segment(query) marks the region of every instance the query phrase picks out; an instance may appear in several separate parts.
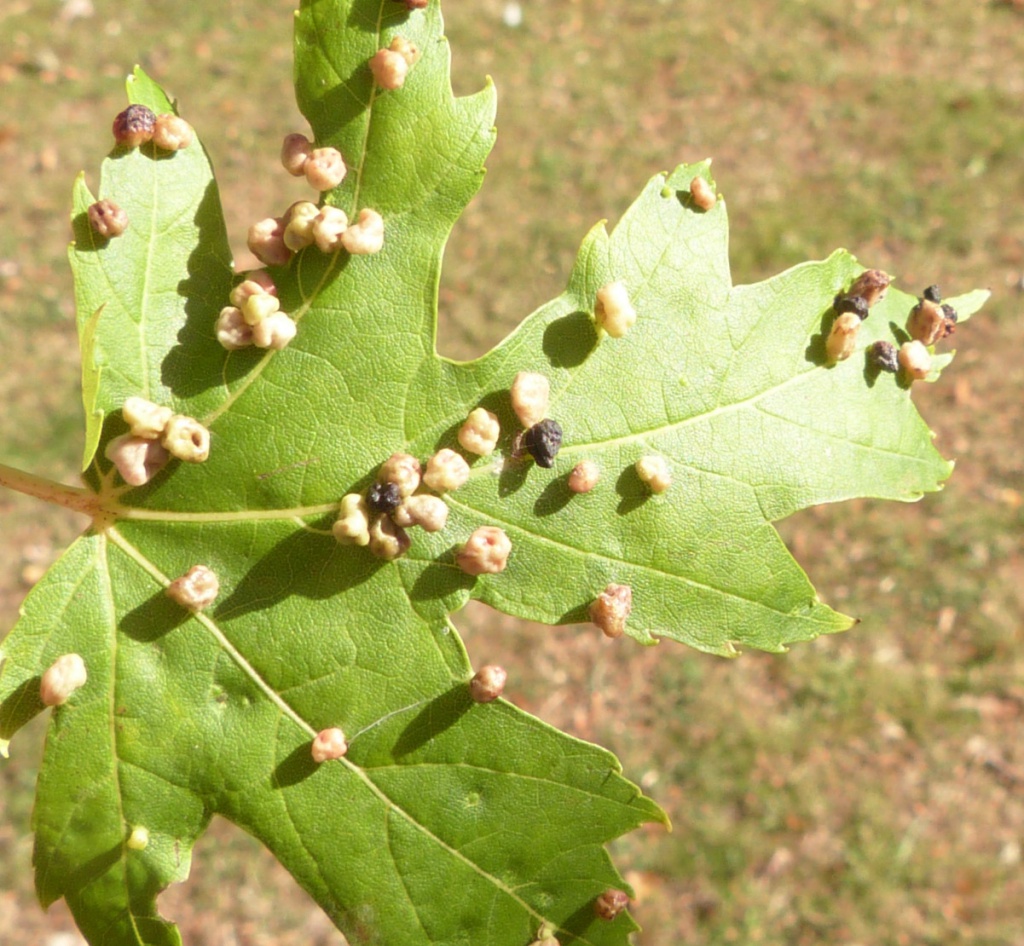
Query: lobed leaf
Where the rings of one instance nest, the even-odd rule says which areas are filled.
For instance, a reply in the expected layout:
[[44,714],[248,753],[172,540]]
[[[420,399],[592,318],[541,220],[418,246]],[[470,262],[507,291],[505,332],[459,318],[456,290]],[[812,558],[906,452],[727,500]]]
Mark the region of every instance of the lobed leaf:
[[[212,170],[200,143],[170,156],[145,148],[108,157],[99,189],[130,213],[125,236],[97,243],[82,217],[92,198],[81,177],[75,186],[73,263],[80,326],[92,527],[38,583],[1,651],[0,741],[41,710],[39,676],[61,653],[80,653],[90,674],[86,685],[53,713],[35,808],[37,888],[44,903],[64,896],[91,944],[177,944],[179,934],[156,911],[158,891],[187,876],[191,849],[214,813],[227,817],[264,842],[353,942],[526,944],[548,923],[563,943],[623,944],[635,926],[625,913],[610,924],[596,919],[591,904],[606,887],[625,887],[602,845],[663,813],[624,778],[611,754],[557,732],[505,702],[474,704],[466,687],[473,668],[447,616],[473,596],[511,614],[555,624],[587,620],[587,606],[610,581],[632,585],[635,607],[626,630],[642,644],[666,637],[721,655],[748,646],[774,651],[851,625],[821,602],[771,524],[804,506],[865,495],[912,501],[950,474],[900,379],[870,371],[863,351],[872,340],[895,337],[915,299],[893,289],[863,326],[855,357],[829,368],[823,355],[833,299],[863,268],[844,250],[754,286],[731,285],[725,201],[702,212],[688,194],[695,175],[711,181],[709,161],[655,177],[611,233],[601,224],[586,237],[567,289],[485,357],[465,365],[438,357],[434,343],[440,258],[451,227],[480,184],[493,136],[494,88],[456,100],[438,4],[414,12],[391,0],[304,0],[295,20],[297,98],[319,145],[339,148],[351,172],[324,200],[354,215],[368,206],[385,217],[385,250],[367,257],[307,249],[271,273],[299,334],[284,352],[224,351],[213,328],[234,276]],[[422,459],[456,443],[458,425],[479,404],[498,414],[503,432],[495,456],[475,460],[469,484],[446,496],[450,520],[439,534],[416,532],[410,554],[391,564],[335,542],[330,531],[341,495],[366,488],[391,452],[407,451]],[[117,413],[127,396],[141,395],[203,420],[213,432],[208,462],[171,465],[143,488],[124,488],[98,448],[126,428]],[[522,369],[545,373],[566,443],[549,471],[518,455],[508,387]],[[478,525],[501,526],[514,546],[506,571],[473,578],[458,568],[454,553]],[[616,279],[626,283],[640,318],[623,339],[600,337],[593,320],[596,291]],[[422,51],[402,90],[376,89],[366,62],[399,33]],[[220,596],[207,611],[187,611],[166,596],[169,583],[200,562],[220,577]],[[667,493],[651,496],[635,475],[634,461],[651,453],[669,459],[675,480]],[[343,727],[351,747],[344,759],[315,765],[310,739],[331,726]],[[565,477],[582,458],[597,461],[603,476],[591,494],[572,495]],[[129,81],[129,99],[169,112],[165,95],[138,68]],[[985,301],[977,292],[955,301],[964,319]],[[149,832],[146,846],[127,843],[137,827]]]

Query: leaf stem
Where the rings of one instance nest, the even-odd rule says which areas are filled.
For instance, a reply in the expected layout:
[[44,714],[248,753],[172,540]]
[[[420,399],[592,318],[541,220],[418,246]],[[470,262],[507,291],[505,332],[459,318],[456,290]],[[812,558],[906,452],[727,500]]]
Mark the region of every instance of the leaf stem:
[[0,485],[47,502],[57,505],[94,517],[101,511],[100,497],[92,491],[84,488],[65,485],[0,463]]

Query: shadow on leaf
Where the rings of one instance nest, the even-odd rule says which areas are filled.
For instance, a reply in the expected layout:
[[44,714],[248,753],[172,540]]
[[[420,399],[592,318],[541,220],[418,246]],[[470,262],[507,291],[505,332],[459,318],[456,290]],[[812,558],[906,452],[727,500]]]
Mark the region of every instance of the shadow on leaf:
[[510,457],[503,464],[499,477],[498,495],[503,498],[512,495],[524,485],[531,465],[526,459],[520,458],[514,459]]
[[161,161],[170,160],[174,158],[177,152],[173,150],[166,150],[159,148],[151,140],[135,146],[124,144],[115,144],[106,157],[110,160],[116,161],[131,157],[137,152],[150,160]]
[[0,739],[9,739],[28,722],[46,708],[39,696],[41,677],[37,675],[24,680],[0,705]]
[[399,758],[413,752],[457,723],[474,704],[467,685],[457,685],[429,702],[402,731],[395,745],[394,755]]
[[72,230],[75,249],[81,252],[95,252],[103,248],[109,243],[108,239],[102,238],[91,228],[86,211],[74,216],[72,220]]
[[[433,441],[433,452],[437,452],[445,448],[451,449],[458,452],[460,448],[457,439],[458,432],[463,422],[462,420],[449,426]],[[471,466],[474,458],[470,457],[468,460]]]
[[552,321],[545,329],[542,342],[542,350],[554,368],[572,368],[581,365],[595,348],[599,341],[590,314],[583,312],[577,312]]
[[568,486],[568,480],[566,476],[561,476],[549,482],[535,501],[533,509],[536,515],[542,517],[558,512],[566,506],[574,495]]
[[304,742],[295,748],[275,767],[272,777],[272,788],[281,789],[295,785],[305,780],[317,770],[318,764],[313,760],[309,742]]
[[[520,425],[511,407],[510,392],[508,388],[488,392],[480,398],[479,405],[497,416],[501,430],[500,444],[509,444],[507,449],[511,449],[510,443],[515,434],[510,432],[516,432],[520,429]],[[510,386],[513,378],[510,376],[508,382]]]
[[571,939],[565,940],[566,944],[590,941],[587,935],[588,930],[594,923],[605,922],[597,920],[592,902],[588,902],[573,913],[561,924],[561,929],[570,934]]
[[367,581],[386,563],[372,556],[367,549],[355,546],[340,546],[331,536],[298,530],[278,543],[249,570],[231,595],[216,608],[215,617],[219,620],[231,619],[270,607],[293,595],[309,599],[322,600],[342,593]]
[[628,514],[641,506],[651,498],[651,493],[640,479],[634,465],[630,464],[622,470],[616,481],[615,490],[621,497],[616,511],[621,515]]
[[805,357],[807,361],[817,366],[824,366],[827,362],[826,342],[833,323],[837,317],[833,308],[830,306],[821,313],[819,324],[819,333],[812,335],[810,340],[805,350]]
[[905,330],[905,329],[894,322],[890,321],[889,326],[894,338],[894,344],[898,348],[911,340],[910,336]]
[[409,597],[413,602],[442,600],[454,595],[467,592],[475,583],[476,578],[463,572],[453,564],[460,546],[453,546],[437,561],[430,563],[420,572],[409,593]]
[[159,591],[127,614],[120,620],[119,629],[130,637],[141,642],[151,642],[156,640],[185,623],[190,618],[190,613],[180,605],[168,598],[164,591]]
[[589,608],[591,601],[583,604],[575,606],[561,614],[557,619],[556,624],[561,626],[571,624],[587,624],[591,622]]
[[356,0],[351,6],[346,23],[347,27],[376,35],[382,27],[388,27],[388,20],[404,20],[408,18],[409,9],[404,4],[394,7],[386,7],[383,17],[379,0]]
[[219,311],[228,304],[233,275],[217,185],[211,180],[205,189],[193,220],[199,231],[196,244],[187,262],[188,277],[178,283],[177,292],[184,301],[185,322],[177,336],[178,344],[168,352],[161,366],[161,380],[178,397],[193,397],[213,387],[220,387],[246,374],[265,353],[255,349],[232,353],[225,350],[216,339],[215,326]]
[[863,372],[866,384],[868,388],[873,388],[882,372],[881,368],[871,361],[870,357],[865,352],[865,364]]
[[68,899],[73,899],[87,885],[95,883],[115,865],[123,855],[122,845],[116,844],[108,850],[96,855],[83,863],[67,877],[60,895]]

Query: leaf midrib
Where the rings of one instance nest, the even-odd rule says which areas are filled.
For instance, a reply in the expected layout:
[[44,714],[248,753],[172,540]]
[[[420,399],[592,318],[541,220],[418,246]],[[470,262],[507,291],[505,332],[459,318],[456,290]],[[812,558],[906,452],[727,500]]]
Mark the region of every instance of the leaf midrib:
[[[672,422],[622,435],[579,443],[567,443],[560,452],[560,456],[588,455],[597,450],[648,442],[652,439],[750,407],[755,407],[774,419],[799,426],[795,420],[757,407],[760,400],[801,384],[818,372],[827,370],[819,366],[812,366],[796,375],[759,391],[743,399],[719,406]],[[105,510],[119,518],[163,522],[200,523],[229,523],[266,520],[283,520],[331,514],[337,510],[337,501],[312,505],[267,509],[199,512],[185,512],[112,504],[104,505]],[[818,435],[871,452],[893,456],[922,465],[927,465],[928,461],[912,454],[840,437],[817,428],[809,428]],[[242,392],[240,387],[207,420],[207,424],[224,412]],[[721,471],[708,470],[680,461],[693,470],[725,476]],[[473,477],[489,472],[489,468],[473,469]],[[266,363],[272,353],[268,354],[259,367]],[[753,489],[756,485],[739,480]],[[446,496],[451,501],[451,493]]]
[[[502,518],[450,498],[450,502],[464,510],[473,513],[492,524],[514,532],[525,533],[538,542],[551,546],[561,551],[605,562],[610,562],[666,579],[680,581],[698,590],[719,595],[723,597],[743,602],[793,620],[799,620],[814,624],[826,623],[807,615],[802,615],[777,608],[758,600],[699,581],[686,575],[669,572],[659,568],[608,554],[584,549],[529,530],[514,522]],[[650,629],[653,634],[666,633],[657,629]]]

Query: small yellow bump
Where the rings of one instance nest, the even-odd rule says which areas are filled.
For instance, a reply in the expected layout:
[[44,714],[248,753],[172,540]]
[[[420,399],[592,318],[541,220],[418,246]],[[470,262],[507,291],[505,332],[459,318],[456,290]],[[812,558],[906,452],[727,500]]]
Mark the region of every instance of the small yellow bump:
[[132,831],[125,845],[131,850],[138,851],[145,850],[149,842],[149,832],[145,827],[137,826]]

